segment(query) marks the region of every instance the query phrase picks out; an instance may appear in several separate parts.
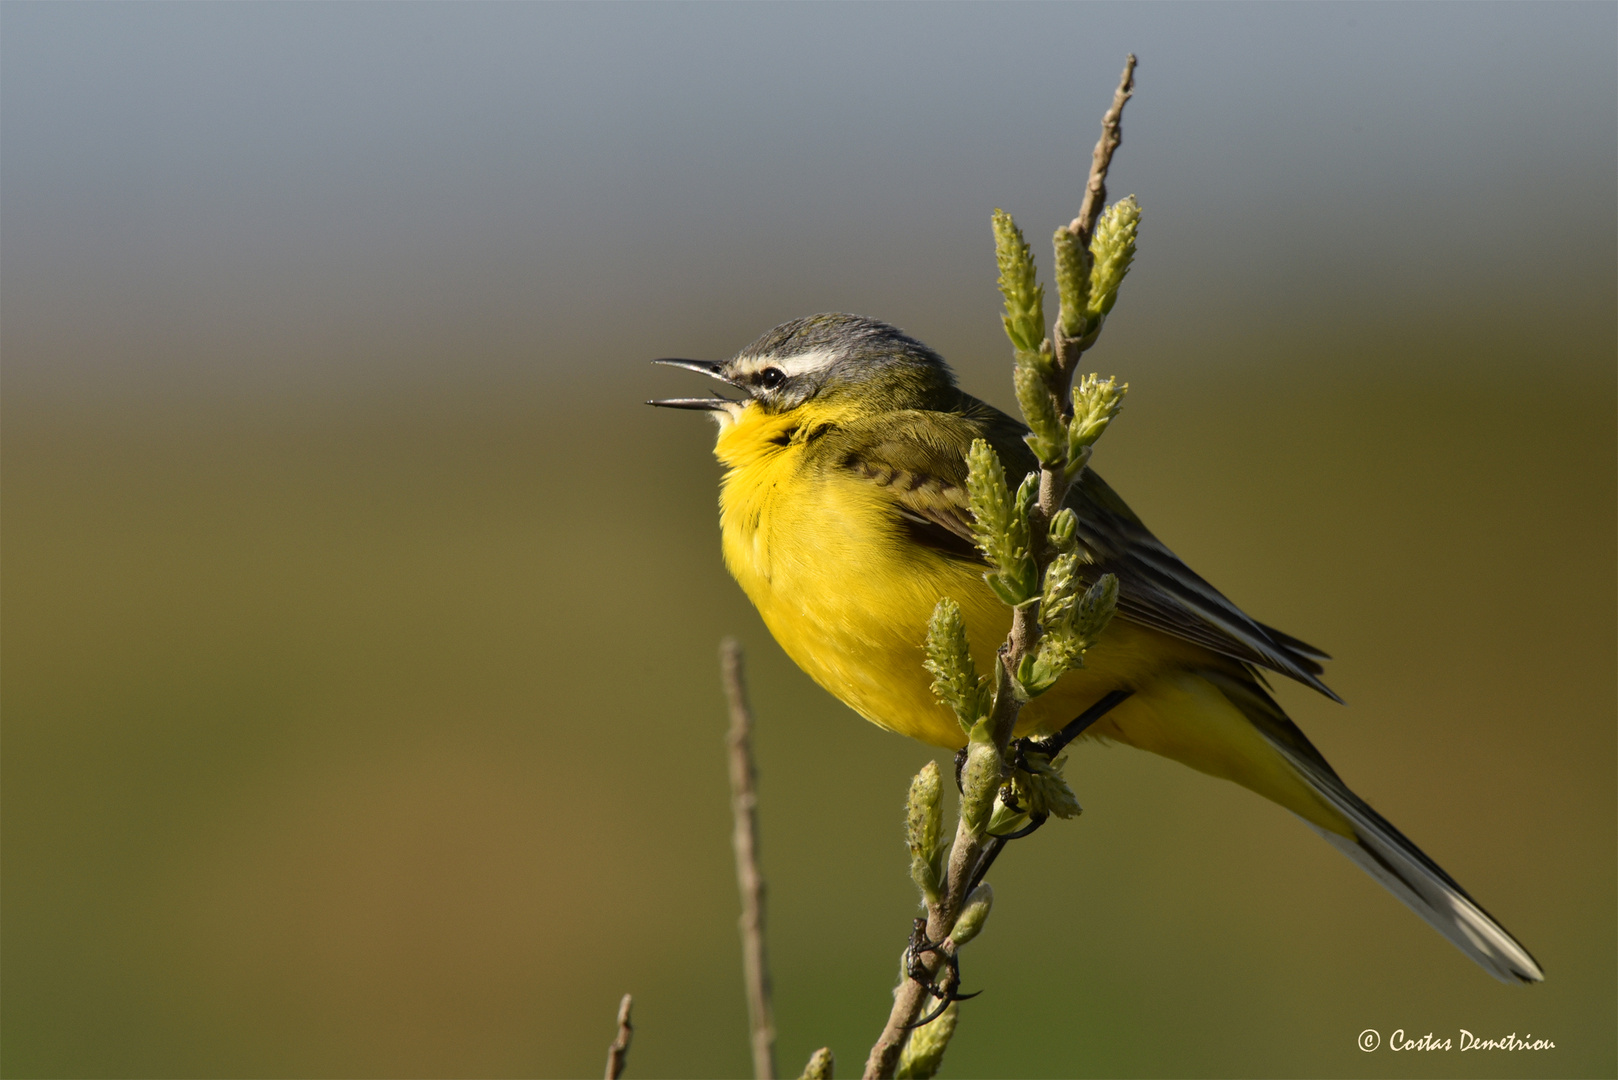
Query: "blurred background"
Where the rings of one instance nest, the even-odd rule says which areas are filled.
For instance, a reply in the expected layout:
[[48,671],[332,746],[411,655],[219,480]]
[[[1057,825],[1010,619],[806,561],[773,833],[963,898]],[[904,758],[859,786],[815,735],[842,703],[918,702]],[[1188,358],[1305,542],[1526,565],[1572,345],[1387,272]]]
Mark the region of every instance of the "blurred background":
[[[1279,696],[1347,780],[1447,868],[1534,951],[1550,975],[1539,988],[1500,986],[1296,821],[1238,788],[1128,749],[1080,748],[1068,771],[1087,813],[1011,851],[994,872],[998,909],[966,963],[967,1005],[945,1076],[1611,1076],[1615,1073],[1615,244],[1618,10],[1610,5],[8,5],[0,7],[0,242],[3,246],[4,978],[0,1067],[9,1076],[579,1076],[599,1074],[620,993],[637,995],[630,1076],[741,1076],[748,1071],[716,650],[726,632],[745,641],[753,680],[782,1070],[828,1043],[852,1076],[880,1028],[913,906],[900,829],[907,780],[931,752],[864,724],[786,662],[719,562],[711,425],[640,402],[705,389],[651,356],[724,357],[778,322],[822,310],[891,320],[944,352],[970,390],[1012,408],[988,216],[1004,206],[1037,242],[1075,213],[1089,153],[1127,50],[1142,64],[1110,187],[1145,206],[1140,257],[1089,366],[1131,382],[1130,404],[1096,464],[1170,547],[1257,617],[1328,649],[1343,708],[1291,684]],[[1360,1052],[1364,1030],[1553,1038],[1541,1054]]]

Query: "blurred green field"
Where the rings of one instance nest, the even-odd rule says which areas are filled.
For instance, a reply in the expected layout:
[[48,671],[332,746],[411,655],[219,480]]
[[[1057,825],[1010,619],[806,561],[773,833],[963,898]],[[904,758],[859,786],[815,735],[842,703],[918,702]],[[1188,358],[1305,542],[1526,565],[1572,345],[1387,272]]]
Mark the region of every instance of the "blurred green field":
[[[638,369],[600,384],[487,392],[447,385],[386,394],[267,399],[79,398],[9,391],[4,402],[4,1074],[11,1076],[579,1076],[599,1071],[619,993],[637,995],[632,1076],[739,1076],[747,1070],[715,646],[730,631],[747,644],[759,729],[764,849],[783,1069],[828,1042],[850,1076],[878,1031],[914,900],[901,852],[901,798],[927,751],[866,725],[811,684],[778,651],[719,563],[710,426],[638,404],[671,384]],[[1540,379],[1455,377],[1466,359],[1388,355],[1376,370],[1325,362],[1135,380],[1128,411],[1102,445],[1097,465],[1171,547],[1251,612],[1334,653],[1328,677],[1348,708],[1283,685],[1281,699],[1347,779],[1450,871],[1534,951],[1550,975],[1541,988],[1499,986],[1288,815],[1234,787],[1127,749],[1081,749],[1068,772],[1088,813],[1012,850],[994,873],[999,906],[965,964],[968,1005],[945,1075],[1613,1076],[1615,1061],[1614,389],[1600,333],[1578,363]],[[1361,1053],[1360,1030],[1453,1031],[1552,1037],[1547,1054]]]
[[[1036,243],[1075,211],[1099,117],[1127,51],[1142,62],[1109,186],[1145,206],[1140,257],[1088,368],[1130,381],[1129,407],[1098,449],[1097,466],[1171,548],[1255,616],[1334,653],[1327,677],[1348,707],[1287,684],[1277,694],[1348,781],[1442,864],[1540,958],[1549,981],[1532,989],[1499,985],[1294,819],[1242,790],[1129,749],[1081,748],[1068,771],[1087,813],[1014,849],[996,866],[997,911],[964,962],[968,1004],[944,1076],[1618,1076],[1618,559],[1618,243],[1618,7],[1598,4],[8,4],[0,4],[0,1075],[11,1077],[599,1076],[620,994],[637,995],[630,1079],[748,1073],[716,646],[730,632],[747,645],[758,714],[763,836],[783,1069],[827,1043],[853,1076],[880,1027],[914,904],[899,825],[906,784],[930,752],[859,721],[787,663],[720,564],[710,425],[639,402],[692,390],[691,374],[645,366],[653,355],[722,356],[783,319],[841,309],[889,319],[944,352],[971,390],[1010,407],[1009,355],[995,312],[989,210],[1012,211]],[[1553,1038],[1539,1054],[1359,1051],[1366,1030]]]

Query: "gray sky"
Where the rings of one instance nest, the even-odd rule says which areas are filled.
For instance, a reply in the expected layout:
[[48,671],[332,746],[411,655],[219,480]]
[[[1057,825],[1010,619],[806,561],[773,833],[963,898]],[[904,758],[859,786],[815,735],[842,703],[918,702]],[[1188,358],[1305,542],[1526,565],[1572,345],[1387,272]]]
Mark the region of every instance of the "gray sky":
[[[896,321],[963,363],[1001,362],[988,213],[1002,205],[1021,221],[1046,266],[1049,230],[1075,213],[1083,168],[1126,50],[1140,54],[1139,93],[1128,109],[1112,194],[1138,193],[1145,208],[1142,254],[1105,344],[1141,364],[1239,362],[1243,349],[1300,347],[1368,320],[1389,319],[1473,335],[1491,317],[1553,343],[1566,326],[1610,324],[1613,312],[1618,9],[1611,5],[238,4],[12,4],[0,6],[0,280],[7,382],[71,392],[182,386],[227,390],[379,379],[562,378],[659,354],[726,354],[775,323],[817,310],[852,310]],[[1563,342],[1556,364],[1611,363]]]

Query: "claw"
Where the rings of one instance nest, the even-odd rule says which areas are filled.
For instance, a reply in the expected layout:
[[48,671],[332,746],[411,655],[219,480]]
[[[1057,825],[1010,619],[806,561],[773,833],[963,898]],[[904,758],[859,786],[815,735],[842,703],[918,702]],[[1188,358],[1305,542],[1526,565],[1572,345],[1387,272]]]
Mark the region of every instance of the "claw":
[[[964,995],[956,993],[960,982],[959,964],[956,955],[942,949],[943,943],[927,942],[923,933],[922,942],[919,946],[912,944],[911,952],[937,952],[943,957],[948,973],[942,985],[929,980],[924,966],[916,959],[912,959],[907,974],[921,984],[929,995],[939,1000],[939,1004],[932,1010],[912,1023],[903,1026],[907,1029],[914,1029],[926,1025],[941,1016],[951,1003],[969,1000],[980,995],[982,990]],[[917,920],[923,927],[925,922]]]
[[[1014,785],[1008,781],[1000,790],[999,795],[1002,802],[1009,810],[1018,813],[1022,812],[1023,808],[1017,799]],[[1013,762],[1013,769],[1022,765],[1022,750],[1018,747]]]
[[[1052,761],[1071,742],[1097,721],[1132,695],[1134,691],[1121,689],[1110,691],[1061,730],[1043,738],[1025,737],[1013,740],[1007,747],[1008,762],[1013,770],[1028,771],[1027,755],[1031,750]],[[1030,835],[1046,822],[1048,815],[1039,815],[1032,818],[1026,827],[1008,834],[989,834],[1001,844]],[[1012,787],[1009,783],[1000,791],[1003,805],[1016,812],[1021,810]],[[979,868],[973,883],[975,887],[999,852],[997,848],[991,850]],[[957,754],[957,783],[959,788],[961,771],[965,762],[965,750]]]
[[[952,1001],[967,1000],[981,992],[963,996],[955,993],[960,981],[959,961],[955,954],[945,948],[945,942],[933,942],[926,937],[926,919],[918,918],[914,920],[912,934],[907,949],[906,975],[920,984],[930,996],[941,999],[945,1007]],[[938,953],[948,973],[941,984],[934,980],[919,957],[929,953]],[[908,1026],[914,1028],[926,1023],[937,1016],[937,1012]]]
[[[929,941],[926,931],[926,918],[916,918],[906,952],[905,974],[922,986],[928,995],[938,999],[938,1005],[915,1022],[905,1025],[906,1029],[920,1028],[941,1016],[951,1003],[976,998],[982,991],[962,995],[957,993],[960,982],[959,962],[955,955],[944,948],[944,942]],[[1076,737],[1132,694],[1132,690],[1114,690],[1104,696],[1058,732],[1041,739],[1027,738],[1014,740],[1007,748],[1014,768],[1027,769],[1026,752],[1033,750],[1052,760]],[[1048,814],[1033,815],[1027,826],[1010,834],[990,834],[991,843],[972,874],[966,893],[976,888],[1008,841],[1029,836],[1048,821]],[[937,982],[920,959],[928,953],[939,953],[948,972],[942,983]],[[958,790],[964,790],[963,775],[968,753],[963,747],[955,756],[955,777]],[[1002,791],[1003,804],[1015,811],[1020,810],[1014,793],[1009,786]]]
[[912,1023],[902,1026],[909,1031],[926,1025],[941,1016],[947,1009],[951,1001],[947,996],[934,1009]]

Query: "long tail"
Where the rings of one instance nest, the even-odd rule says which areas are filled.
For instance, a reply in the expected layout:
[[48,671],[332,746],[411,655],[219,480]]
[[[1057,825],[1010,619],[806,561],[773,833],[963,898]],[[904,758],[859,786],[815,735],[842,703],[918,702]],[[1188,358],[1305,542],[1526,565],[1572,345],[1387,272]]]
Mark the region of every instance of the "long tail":
[[1288,760],[1308,779],[1317,792],[1353,823],[1358,842],[1310,825],[1319,833],[1501,982],[1543,982],[1544,972],[1530,953],[1453,879],[1400,832],[1350,790],[1333,774],[1323,777],[1311,774],[1308,761]]
[[1504,982],[1534,983],[1544,980],[1544,972],[1529,952],[1436,863],[1347,787],[1299,730],[1264,691],[1252,683],[1215,676],[1222,692],[1251,720],[1262,735],[1315,793],[1353,826],[1354,839],[1308,824],[1492,975]]

